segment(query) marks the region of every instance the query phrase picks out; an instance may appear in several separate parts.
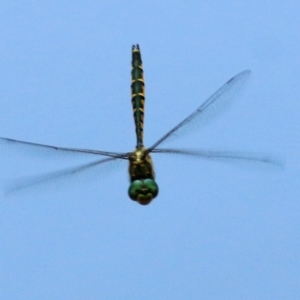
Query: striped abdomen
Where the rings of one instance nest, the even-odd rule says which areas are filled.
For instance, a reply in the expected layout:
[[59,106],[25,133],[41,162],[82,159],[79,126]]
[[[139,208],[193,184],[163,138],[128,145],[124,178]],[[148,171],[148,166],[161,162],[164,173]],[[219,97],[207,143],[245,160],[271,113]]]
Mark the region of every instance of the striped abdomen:
[[132,50],[132,81],[131,85],[132,101],[133,111],[137,140],[137,148],[141,148],[143,145],[143,134],[144,112],[144,101],[145,103],[144,87],[143,72],[141,56],[139,45],[133,45]]

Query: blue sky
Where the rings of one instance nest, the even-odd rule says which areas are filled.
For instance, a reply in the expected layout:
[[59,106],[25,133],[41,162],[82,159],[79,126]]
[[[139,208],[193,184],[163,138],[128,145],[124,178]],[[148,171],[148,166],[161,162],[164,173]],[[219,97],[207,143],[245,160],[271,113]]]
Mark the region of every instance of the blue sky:
[[[149,146],[194,110],[228,79],[244,69],[253,70],[250,79],[230,110],[200,130],[168,144],[175,147],[246,151],[271,154],[285,159],[285,171],[204,161],[182,157],[157,155],[153,157],[160,193],[150,206],[143,207],[130,200],[127,195],[128,182],[127,165],[122,164],[26,190],[9,197],[1,196],[0,222],[0,298],[4,300],[27,299],[297,299],[300,291],[299,192],[300,108],[299,93],[300,64],[299,21],[300,5],[298,1],[204,1],[152,1],[148,2],[126,1],[2,1],[0,5],[0,136],[46,144],[123,152],[134,150],[135,140],[130,95],[131,45],[140,43],[144,67],[146,90],[145,145]],[[56,170],[90,161],[90,157],[42,153],[1,146],[0,179],[4,186],[6,180]]]

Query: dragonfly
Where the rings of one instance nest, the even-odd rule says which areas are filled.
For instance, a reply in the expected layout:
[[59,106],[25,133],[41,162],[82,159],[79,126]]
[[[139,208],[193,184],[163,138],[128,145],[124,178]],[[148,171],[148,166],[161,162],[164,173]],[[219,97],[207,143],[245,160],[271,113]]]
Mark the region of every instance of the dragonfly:
[[90,155],[96,155],[102,157],[94,161],[69,169],[65,169],[55,173],[49,173],[49,176],[43,176],[33,179],[29,183],[14,187],[15,190],[22,189],[30,185],[38,184],[42,182],[60,177],[66,176],[111,163],[117,160],[124,160],[128,161],[129,166],[128,170],[130,182],[128,190],[128,194],[131,199],[142,205],[147,205],[159,194],[159,188],[155,178],[155,174],[151,154],[166,153],[164,154],[186,155],[205,159],[218,160],[258,162],[260,163],[278,165],[278,161],[266,155],[222,151],[192,150],[173,148],[164,148],[158,147],[173,137],[183,134],[195,124],[199,126],[207,120],[211,119],[230,104],[233,97],[249,76],[251,72],[248,70],[241,72],[229,80],[193,112],[177,125],[165,134],[150,147],[146,148],[143,142],[144,112],[145,100],[145,88],[142,61],[140,48],[138,44],[132,46],[131,96],[136,138],[136,146],[134,151],[122,153],[87,149],[60,147],[29,142],[1,137],[0,142],[22,146],[52,150],[56,152],[67,152],[80,153]]

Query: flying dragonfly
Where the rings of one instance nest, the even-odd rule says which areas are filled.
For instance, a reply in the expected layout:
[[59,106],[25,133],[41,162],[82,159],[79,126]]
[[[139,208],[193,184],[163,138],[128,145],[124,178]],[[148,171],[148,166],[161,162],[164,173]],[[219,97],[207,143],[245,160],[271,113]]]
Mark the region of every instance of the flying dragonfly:
[[130,184],[128,190],[128,194],[130,198],[142,205],[147,205],[159,194],[159,188],[155,180],[155,174],[152,160],[150,154],[159,153],[175,154],[192,156],[206,159],[236,161],[252,161],[267,164],[279,165],[280,163],[271,157],[258,154],[252,154],[232,152],[218,151],[192,150],[168,148],[159,148],[164,142],[168,141],[173,137],[183,134],[195,124],[199,126],[215,116],[230,103],[235,93],[239,90],[250,74],[250,70],[246,70],[238,74],[229,80],[191,114],[164,135],[149,148],[145,147],[143,141],[144,109],[145,100],[144,81],[141,53],[139,45],[133,45],[132,49],[131,94],[136,137],[136,146],[134,151],[123,153],[84,149],[59,147],[5,138],[0,138],[0,142],[7,144],[14,144],[19,147],[22,146],[52,150],[56,152],[70,152],[101,156],[102,158],[90,163],[48,174],[48,176],[44,176],[36,177],[27,183],[15,186],[12,190],[17,190],[52,179],[78,173],[90,169],[111,163],[117,160],[127,160],[129,164],[129,172]]

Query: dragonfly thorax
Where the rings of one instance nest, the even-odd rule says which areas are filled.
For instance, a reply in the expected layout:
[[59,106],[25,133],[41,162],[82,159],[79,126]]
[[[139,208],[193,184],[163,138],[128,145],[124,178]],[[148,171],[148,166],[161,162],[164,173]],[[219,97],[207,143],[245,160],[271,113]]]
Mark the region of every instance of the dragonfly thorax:
[[129,167],[130,181],[133,181],[137,179],[148,179],[146,178],[154,179],[155,176],[153,166],[152,160],[149,154],[144,147],[139,149],[137,147],[137,149],[129,154]]
[[155,176],[152,160],[149,154],[145,148],[138,148],[129,154],[129,167],[130,181],[131,183],[128,191],[129,197],[133,200],[137,201],[141,204],[145,205],[150,203],[152,199],[156,197],[158,193],[158,187],[155,181],[154,182]]

